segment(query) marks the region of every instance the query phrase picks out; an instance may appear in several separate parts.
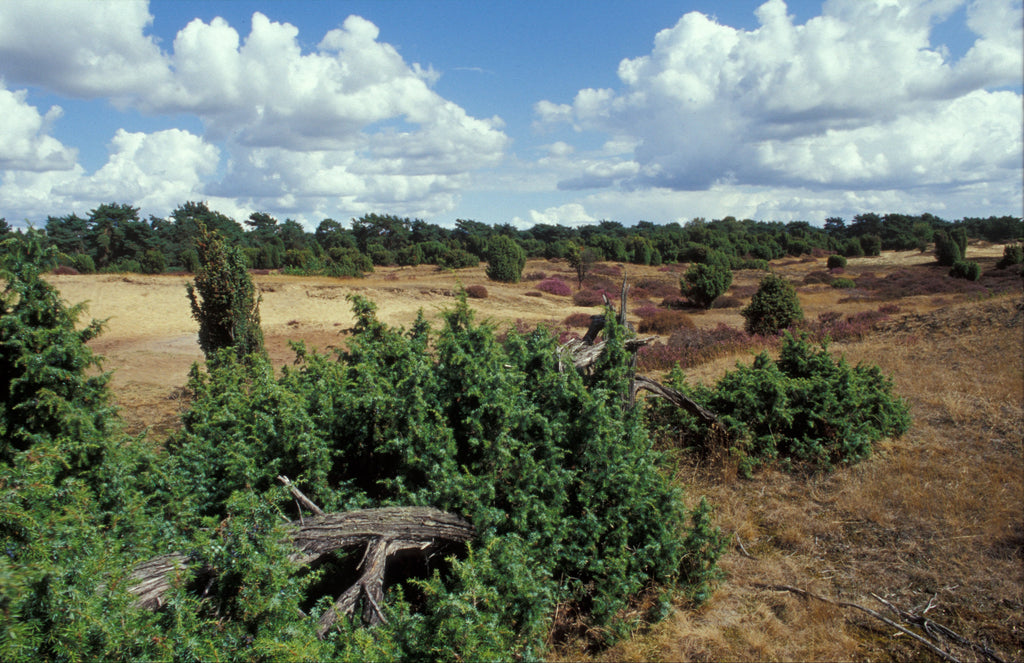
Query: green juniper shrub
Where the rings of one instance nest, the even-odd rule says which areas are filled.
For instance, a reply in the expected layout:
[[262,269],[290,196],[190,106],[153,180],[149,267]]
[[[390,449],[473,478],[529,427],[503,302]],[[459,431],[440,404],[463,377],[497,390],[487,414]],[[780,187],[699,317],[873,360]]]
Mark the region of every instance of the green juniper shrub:
[[691,301],[698,306],[709,310],[716,299],[727,291],[732,282],[732,273],[728,267],[717,264],[710,264],[694,263],[683,276],[680,282],[682,293]]
[[181,433],[168,443],[166,514],[185,531],[200,532],[204,522],[225,518],[238,494],[253,490],[282,512],[295,508],[285,490],[273,491],[276,474],[286,474],[326,511],[389,505],[429,505],[465,516],[480,535],[462,560],[434,560],[425,579],[389,588],[383,608],[389,622],[358,636],[345,625],[325,641],[347,656],[380,647],[394,658],[450,658],[537,657],[557,602],[574,602],[591,626],[613,625],[631,596],[654,583],[681,589],[709,587],[717,580],[718,539],[702,543],[713,531],[695,535],[679,496],[662,470],[638,411],[623,407],[627,365],[623,329],[613,319],[606,330],[606,351],[590,377],[558,369],[557,340],[548,330],[511,331],[500,341],[492,325],[476,323],[464,297],[445,315],[443,328],[435,333],[421,316],[409,331],[381,324],[370,301],[352,297],[356,323],[347,349],[328,356],[295,345],[298,363],[276,378],[263,357],[246,363],[227,354],[204,374],[194,370],[191,387],[196,396]]
[[863,255],[870,256],[879,256],[881,253],[882,245],[882,241],[880,236],[873,234],[864,235],[859,238],[860,243],[863,250]]
[[487,245],[486,258],[488,265],[486,271],[488,278],[495,281],[511,283],[518,283],[521,279],[527,256],[523,248],[513,239],[505,235],[498,235],[490,240]]
[[971,281],[978,281],[981,276],[981,271],[980,266],[977,262],[964,260],[957,260],[952,266],[949,272],[950,277],[965,279]]
[[832,288],[841,289],[850,289],[856,287],[856,283],[854,280],[842,277],[840,277],[832,280],[830,284]]
[[217,355],[218,350],[229,347],[234,349],[238,358],[263,351],[263,336],[260,328],[259,301],[253,282],[247,271],[244,257],[237,247],[228,246],[220,233],[208,229],[199,221],[195,242],[199,263],[194,282],[186,285],[193,318],[199,322],[199,344],[208,359]]
[[837,254],[833,254],[828,257],[827,262],[827,269],[841,269],[847,267],[847,257]]
[[803,312],[794,287],[788,280],[776,274],[768,274],[760,283],[748,306],[741,311],[746,321],[746,329],[748,333],[766,336],[778,334],[778,332],[789,327],[803,319]]
[[943,230],[939,230],[934,233],[935,251],[936,258],[939,264],[945,266],[951,266],[958,261],[962,260],[964,256],[959,244],[950,234]]
[[[892,381],[883,375],[878,367],[860,364],[851,368],[844,358],[833,360],[824,341],[817,350],[804,338],[795,338],[786,332],[779,360],[774,361],[764,352],[750,365],[739,365],[721,378],[715,386],[688,386],[681,371],[675,370],[669,378],[672,385],[718,415],[728,430],[741,471],[747,476],[753,468],[778,460],[786,465],[828,470],[837,464],[855,462],[867,457],[876,441],[884,437],[901,435],[910,427],[909,409],[905,402],[893,393]],[[703,439],[705,428],[694,417],[668,404],[651,402],[649,414],[656,436],[684,445]]]
[[997,262],[996,268],[1001,269],[1024,263],[1024,245],[1018,244],[1009,244],[1004,247],[1004,252],[1002,258]]
[[39,231],[32,230],[5,240],[0,250],[0,370],[0,551],[0,659],[7,661],[127,659],[149,657],[143,642],[158,633],[146,629],[153,617],[134,615],[128,607],[132,599],[124,590],[133,561],[152,552],[147,546],[160,525],[147,514],[143,486],[153,454],[139,441],[124,438],[106,385],[110,374],[99,372],[99,360],[85,344],[100,332],[101,323],[94,321],[80,329],[77,321],[83,306],[66,307],[57,290],[40,277],[53,266],[55,255]]
[[479,258],[474,254],[468,251],[461,249],[450,249],[438,257],[437,264],[440,269],[460,269],[470,267],[476,267],[479,263]]
[[142,273],[151,274],[160,274],[167,270],[167,263],[166,258],[163,253],[158,249],[148,249],[142,256],[140,263]]

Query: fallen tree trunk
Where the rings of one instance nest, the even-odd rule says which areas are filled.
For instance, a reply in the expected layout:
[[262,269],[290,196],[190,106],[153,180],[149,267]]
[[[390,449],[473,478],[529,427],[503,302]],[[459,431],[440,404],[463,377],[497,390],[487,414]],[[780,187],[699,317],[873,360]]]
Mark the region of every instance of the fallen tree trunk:
[[[337,550],[365,545],[361,577],[341,595],[332,607],[319,619],[318,634],[322,637],[341,615],[353,613],[361,595],[366,597],[364,620],[372,625],[384,620],[380,605],[383,598],[384,573],[389,559],[399,552],[413,550],[425,553],[450,543],[465,543],[475,535],[474,527],[459,516],[430,507],[387,507],[326,514],[289,523],[286,527],[287,536],[297,549],[289,558],[300,566],[308,565]],[[192,558],[182,553],[171,553],[153,558],[137,566],[131,576],[134,583],[129,591],[137,596],[135,606],[154,611],[163,605],[163,597],[176,581],[192,573],[187,567]],[[212,573],[213,569],[205,568],[198,572]]]

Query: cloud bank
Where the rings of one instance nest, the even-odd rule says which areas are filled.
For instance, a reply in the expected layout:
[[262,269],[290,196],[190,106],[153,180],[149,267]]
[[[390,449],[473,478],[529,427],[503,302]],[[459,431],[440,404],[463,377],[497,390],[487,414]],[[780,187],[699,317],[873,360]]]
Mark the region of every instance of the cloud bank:
[[[127,202],[162,216],[186,200],[204,200],[236,218],[258,210],[302,220],[311,228],[323,217],[345,218],[375,211],[430,218],[458,211],[463,194],[515,204],[494,203],[486,222],[583,224],[606,218],[662,221],[729,214],[764,219],[811,219],[869,211],[931,212],[950,215],[1021,212],[1024,40],[1021,0],[827,0],[819,15],[798,25],[782,0],[769,0],[758,8],[756,29],[736,29],[695,11],[654,35],[650,53],[619,62],[616,87],[580,89],[570,101],[522,99],[533,111],[535,136],[516,136],[517,155],[500,116],[474,117],[435,90],[440,74],[430,66],[407,62],[370,21],[355,15],[322,34],[299,36],[299,28],[255,12],[247,36],[223,19],[189,21],[165,44],[151,35],[154,19],[146,2],[7,1],[0,6],[0,212],[13,221],[88,209],[105,201]],[[83,168],[75,140],[55,131],[78,107],[69,100],[107,104],[112,117],[146,117],[158,129],[111,129],[105,163],[92,171]],[[954,57],[933,35],[946,20],[964,21],[974,39]],[[44,95],[69,101],[67,107],[33,100]]]
[[0,110],[17,119],[0,130],[0,167],[6,171],[0,191],[9,207],[18,198],[28,201],[50,194],[50,210],[92,201],[129,200],[138,205],[155,205],[177,196],[170,208],[190,197],[231,199],[240,208],[293,212],[306,218],[340,208],[356,214],[388,205],[396,212],[425,215],[448,210],[473,171],[501,160],[507,143],[500,118],[478,119],[431,90],[436,72],[405,62],[393,47],[378,40],[378,27],[355,15],[324,35],[312,53],[302,53],[296,27],[254,13],[251,31],[244,39],[224,19],[190,21],[177,35],[169,52],[163,52],[145,32],[152,20],[145,3],[14,3],[0,6],[0,70],[7,80],[75,98],[108,99],[117,108],[135,110],[150,116],[195,115],[203,121],[202,137],[178,129],[143,135],[120,131],[111,139],[109,163],[90,175],[75,167],[75,152],[47,134],[47,128],[62,112],[56,106],[44,115],[27,103],[25,90],[0,89]]
[[797,26],[782,0],[769,0],[756,11],[760,27],[749,32],[725,26],[700,13],[686,13],[676,25],[657,34],[651,54],[622,61],[618,69],[619,89],[581,89],[570,104],[541,101],[535,107],[538,128],[551,129],[570,124],[577,132],[597,132],[636,146],[627,155],[577,160],[573,169],[562,168],[559,187],[572,190],[619,188],[622,192],[646,190],[699,193],[740,191],[763,187],[845,198],[853,191],[867,198],[886,199],[885,192],[931,189],[936,193],[961,195],[970,190],[980,204],[988,194],[1020,201],[1022,110],[1021,94],[1003,89],[1022,83],[1021,17],[1019,3],[1002,0],[970,2],[966,8],[968,26],[978,38],[964,56],[955,62],[929,41],[930,31],[963,3],[952,1],[833,0],[824,4],[822,15]]

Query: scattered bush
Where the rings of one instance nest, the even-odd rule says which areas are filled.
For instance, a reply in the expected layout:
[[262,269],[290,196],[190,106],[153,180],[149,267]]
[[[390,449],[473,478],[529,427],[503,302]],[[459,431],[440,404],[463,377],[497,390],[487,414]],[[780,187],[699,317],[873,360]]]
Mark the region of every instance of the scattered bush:
[[[893,394],[891,380],[883,375],[877,366],[849,366],[844,359],[833,360],[825,344],[816,350],[805,338],[797,339],[786,333],[779,360],[773,361],[767,353],[760,354],[751,366],[741,366],[725,375],[714,387],[688,387],[680,371],[673,373],[673,385],[719,415],[736,444],[734,448],[744,474],[761,465],[781,458],[786,466],[802,465],[810,468],[831,469],[835,464],[855,462],[871,454],[873,443],[884,437],[902,435],[910,425],[909,408],[903,400]],[[699,439],[705,432],[694,418],[678,408],[651,401],[651,417],[659,434],[675,439]]]
[[836,254],[828,256],[827,263],[827,269],[844,269],[847,265],[847,258],[844,256]]
[[1024,264],[1024,245],[1018,244],[1005,245],[1003,255],[996,265],[997,269],[1005,269],[1013,265]]
[[556,277],[543,280],[535,286],[540,291],[559,296],[569,296],[573,294],[570,286],[560,279]]
[[522,274],[527,258],[525,250],[512,238],[504,235],[499,235],[491,239],[487,247],[486,259],[488,263],[486,274],[491,280],[509,283],[518,283],[521,279]]
[[833,280],[830,286],[837,289],[848,289],[856,287],[856,283],[854,280],[840,277]]
[[962,260],[964,256],[959,244],[950,234],[943,230],[939,230],[934,233],[935,251],[936,258],[939,264],[943,266],[951,266],[958,261]]
[[488,292],[485,286],[477,284],[467,286],[466,293],[470,298],[481,299],[486,299],[488,296]]
[[57,275],[78,275],[79,271],[71,266],[63,265],[57,265],[51,272],[52,274]]
[[681,280],[681,291],[696,305],[706,309],[710,309],[715,299],[727,291],[732,282],[732,273],[728,267],[715,264],[706,264],[694,263]]
[[532,271],[534,272],[525,273],[523,277],[523,281],[541,281],[547,278],[547,274],[542,271]]
[[803,319],[803,313],[795,289],[790,282],[778,275],[768,274],[761,282],[749,305],[741,312],[746,320],[746,328],[749,333],[766,336],[773,335]]
[[965,279],[971,281],[978,281],[981,276],[980,264],[973,261],[959,260],[953,264],[949,272],[950,277]]

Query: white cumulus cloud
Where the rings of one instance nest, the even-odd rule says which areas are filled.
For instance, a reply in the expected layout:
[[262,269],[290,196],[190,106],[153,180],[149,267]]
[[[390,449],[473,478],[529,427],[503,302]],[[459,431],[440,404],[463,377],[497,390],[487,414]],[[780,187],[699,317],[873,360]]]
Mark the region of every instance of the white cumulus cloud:
[[[405,60],[392,45],[379,40],[379,29],[367,19],[350,15],[339,28],[328,30],[310,52],[303,52],[297,27],[254,13],[250,33],[243,37],[225,19],[192,20],[179,31],[166,53],[145,33],[153,19],[145,2],[65,2],[14,2],[0,4],[0,76],[60,94],[110,100],[118,108],[135,109],[155,118],[187,113],[203,122],[203,137],[187,135],[203,144],[188,153],[183,135],[119,133],[112,138],[110,162],[74,185],[61,178],[62,186],[105,199],[155,202],[167,197],[158,191],[187,191],[239,201],[238,205],[267,204],[270,212],[323,210],[333,216],[375,210],[397,203],[404,210],[450,211],[473,171],[501,161],[508,143],[500,117],[476,118],[432,89],[438,73]],[[25,126],[0,129],[0,138],[21,147],[6,154],[5,168],[17,170],[32,160],[36,167],[70,168],[75,157],[46,134],[59,109],[41,119],[27,117]],[[149,177],[154,165],[148,149],[174,149],[167,162],[177,170],[164,184]],[[208,152],[216,144],[226,157],[224,170],[197,166],[220,158]],[[13,101],[24,110],[24,96]],[[191,165],[172,162],[179,156]],[[36,178],[39,185],[55,178]]]
[[76,151],[65,146],[49,134],[53,123],[63,114],[60,106],[53,106],[43,115],[26,102],[26,90],[12,92],[0,87],[0,117],[4,118],[0,126],[0,170],[22,170],[31,171],[64,170],[72,168],[77,157]]
[[1020,3],[1009,0],[973,0],[967,7],[968,25],[977,39],[963,58],[952,62],[944,49],[930,43],[931,29],[964,3],[958,0],[830,0],[819,16],[797,25],[782,0],[768,0],[756,12],[760,28],[740,31],[695,12],[684,15],[676,25],[657,34],[650,54],[620,62],[618,89],[580,89],[570,105],[544,101],[534,105],[538,124],[551,127],[567,123],[579,131],[603,132],[620,141],[634,140],[632,158],[608,157],[604,168],[582,159],[561,187],[612,186],[700,191],[724,184],[759,186],[881,190],[942,184],[965,187],[977,182],[1018,182],[1020,178],[1022,97],[998,87],[1021,85],[1022,43]]

